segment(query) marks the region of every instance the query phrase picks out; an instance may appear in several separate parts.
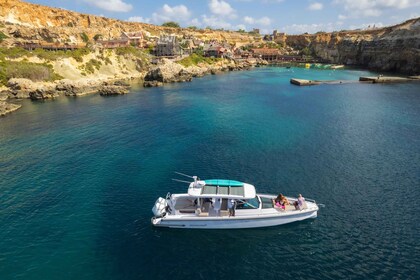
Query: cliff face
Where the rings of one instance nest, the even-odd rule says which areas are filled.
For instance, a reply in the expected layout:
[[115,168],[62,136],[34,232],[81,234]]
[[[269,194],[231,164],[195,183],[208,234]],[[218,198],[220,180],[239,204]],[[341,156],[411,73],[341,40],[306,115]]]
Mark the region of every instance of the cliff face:
[[20,41],[25,42],[37,40],[49,42],[74,43],[83,44],[80,33],[86,33],[91,40],[97,34],[101,34],[104,39],[118,38],[123,30],[125,32],[144,31],[153,36],[158,36],[162,33],[173,33],[182,36],[193,36],[199,39],[206,40],[213,39],[232,43],[243,44],[253,42],[257,39],[247,34],[241,34],[236,32],[207,30],[196,30],[177,28],[171,28],[142,23],[129,22],[113,19],[79,13],[57,8],[53,8],[24,2],[19,0],[0,0],[0,24],[0,31],[2,31],[11,39],[7,39],[3,42],[10,45]]
[[363,66],[373,69],[384,71],[393,71],[410,74],[416,74],[420,73],[420,17],[398,25],[374,30],[338,32],[287,36],[286,43],[290,46],[297,48],[309,47],[317,57],[332,63]]

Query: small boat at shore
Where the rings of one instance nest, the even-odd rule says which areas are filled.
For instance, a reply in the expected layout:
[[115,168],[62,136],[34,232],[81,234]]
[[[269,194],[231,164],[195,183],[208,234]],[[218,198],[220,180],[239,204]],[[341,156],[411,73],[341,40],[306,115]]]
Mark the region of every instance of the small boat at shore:
[[314,200],[306,199],[298,207],[298,198],[287,197],[290,204],[283,207],[278,207],[273,203],[277,195],[265,194],[257,194],[254,185],[233,180],[217,179],[201,180],[196,176],[190,176],[195,180],[189,184],[187,193],[177,194],[172,194],[168,193],[165,198],[159,197],[156,201],[152,210],[154,215],[151,220],[152,225],[158,227],[181,228],[218,229],[232,229],[266,227],[280,225],[317,217],[318,205]]

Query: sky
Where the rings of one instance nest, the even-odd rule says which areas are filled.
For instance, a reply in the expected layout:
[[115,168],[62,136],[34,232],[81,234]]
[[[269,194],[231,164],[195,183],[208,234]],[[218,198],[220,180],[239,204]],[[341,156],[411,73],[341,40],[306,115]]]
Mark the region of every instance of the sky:
[[411,18],[420,17],[420,0],[29,0],[28,2],[66,9],[74,11],[130,21],[144,22],[159,25],[168,21],[175,21],[183,27],[194,26],[201,28],[209,27],[217,29],[222,28],[230,30],[242,29],[250,31],[254,28],[259,28],[262,34],[271,34],[274,29],[289,34],[314,33],[320,31],[329,32],[343,30],[387,26],[399,23]]

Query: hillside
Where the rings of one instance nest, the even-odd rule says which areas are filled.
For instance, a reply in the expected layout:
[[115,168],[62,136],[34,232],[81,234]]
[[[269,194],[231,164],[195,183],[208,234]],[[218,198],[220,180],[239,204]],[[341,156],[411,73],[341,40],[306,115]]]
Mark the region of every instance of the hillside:
[[80,44],[84,43],[79,34],[84,33],[91,39],[98,34],[102,35],[104,39],[118,38],[123,31],[128,32],[143,31],[151,36],[158,36],[162,33],[175,34],[182,36],[192,36],[203,41],[210,40],[226,41],[231,44],[245,44],[260,40],[260,37],[255,38],[245,33],[241,33],[229,31],[205,30],[196,30],[177,28],[162,27],[149,24],[133,22],[129,22],[97,16],[79,13],[62,9],[33,4],[17,0],[0,0],[0,24],[0,30],[11,38],[4,40],[3,44],[7,45],[11,45],[17,42],[31,41],[38,40],[48,42],[55,42]]

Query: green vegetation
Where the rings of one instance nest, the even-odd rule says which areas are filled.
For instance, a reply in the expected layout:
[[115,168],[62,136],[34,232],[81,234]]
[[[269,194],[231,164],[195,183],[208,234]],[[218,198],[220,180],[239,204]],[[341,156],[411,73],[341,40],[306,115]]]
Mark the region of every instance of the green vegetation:
[[4,33],[0,31],[0,41],[1,43],[4,39],[8,38],[8,36],[4,34]]
[[190,26],[186,28],[193,30],[198,30],[198,27],[194,26]]
[[200,63],[213,64],[216,62],[221,60],[221,58],[215,58],[205,57],[201,55],[195,53],[177,62],[179,64],[185,67],[194,66],[195,66]]
[[93,39],[95,42],[102,39],[103,37],[103,35],[101,34],[98,34],[94,35]]
[[166,22],[161,25],[164,27],[168,27],[179,28],[180,26],[177,22],[171,21],[167,22]]
[[83,62],[83,57],[91,52],[91,50],[87,48],[80,48],[80,49],[64,51],[64,50],[53,51],[49,51],[41,49],[36,49],[32,51],[29,51],[19,47],[14,48],[0,48],[0,59],[8,58],[13,59],[25,56],[29,57],[33,57],[35,56],[49,61],[53,61],[64,58],[73,58],[79,62]]
[[89,42],[89,38],[87,34],[85,33],[81,33],[80,36],[82,38],[83,42],[88,43]]
[[94,59],[90,59],[88,62],[80,67],[81,70],[85,70],[84,71],[83,73],[93,74],[95,71],[96,70],[94,69],[99,70],[102,64],[102,62],[98,60]]
[[0,84],[6,84],[10,78],[24,78],[29,79],[33,81],[52,81],[64,78],[55,73],[51,65],[47,64],[40,64],[23,61],[18,62],[14,61],[0,60]]
[[306,47],[301,50],[301,54],[305,55],[306,56],[311,56],[312,54],[312,52],[310,48],[308,47]]
[[146,56],[145,52],[137,48],[130,46],[126,47],[122,47],[118,48],[115,49],[117,55],[121,56],[125,56],[130,55],[134,56],[138,58],[146,58]]

